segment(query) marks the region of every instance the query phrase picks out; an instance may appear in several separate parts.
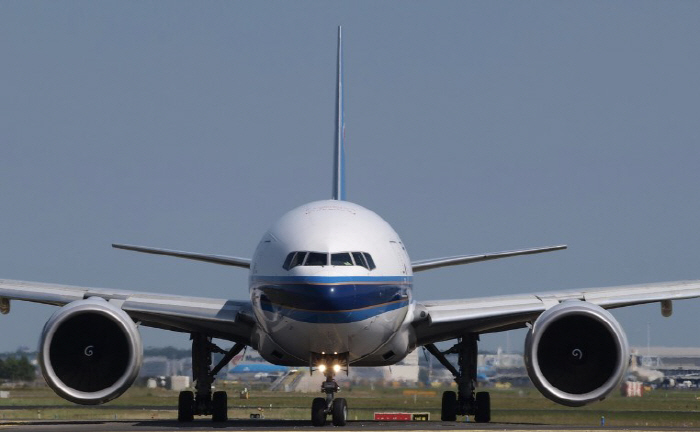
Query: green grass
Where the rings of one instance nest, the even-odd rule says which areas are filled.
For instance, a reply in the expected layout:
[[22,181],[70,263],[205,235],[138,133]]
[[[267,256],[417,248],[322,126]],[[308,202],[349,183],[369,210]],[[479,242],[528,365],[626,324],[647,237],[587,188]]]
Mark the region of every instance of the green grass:
[[[616,394],[603,401],[580,408],[569,408],[558,405],[544,398],[533,388],[503,390],[490,389],[492,398],[492,421],[502,423],[527,423],[557,425],[576,425],[594,427],[600,426],[601,416],[605,416],[607,426],[655,426],[700,427],[700,392],[655,390],[646,394],[641,398],[624,398]],[[176,419],[177,393],[161,389],[147,389],[134,387],[117,399],[99,407],[85,407],[64,401],[47,388],[25,389],[11,389],[11,398],[0,400],[0,420],[58,419],[63,420],[117,420]],[[348,399],[351,420],[370,420],[376,411],[430,412],[432,420],[439,420],[440,410],[440,389],[435,397],[425,396],[403,396],[403,389],[385,388],[355,388],[343,390],[339,395]],[[321,393],[290,393],[261,391],[252,391],[250,399],[238,399],[239,386],[223,386],[229,393],[229,418],[249,418],[250,414],[262,412],[266,419],[308,419],[312,399]]]

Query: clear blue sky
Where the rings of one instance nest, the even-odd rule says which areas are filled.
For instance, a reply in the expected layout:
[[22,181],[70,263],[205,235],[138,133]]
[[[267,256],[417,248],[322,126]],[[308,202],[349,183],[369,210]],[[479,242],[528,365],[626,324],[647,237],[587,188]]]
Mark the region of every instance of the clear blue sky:
[[[700,278],[700,79],[700,3],[688,1],[544,2],[392,2],[56,2],[2,1],[0,7],[0,278],[240,299],[248,298],[245,270],[112,250],[109,243],[118,242],[250,257],[262,233],[284,212],[304,202],[330,197],[334,99],[336,26],[344,25],[349,199],[376,211],[394,226],[414,259],[567,243],[569,251],[429,271],[415,276],[417,299],[454,298]],[[645,345],[649,322],[652,345],[700,346],[700,300],[676,302],[674,317],[663,320],[657,304],[615,311],[633,345]],[[36,345],[42,326],[55,308],[14,302],[12,314],[0,317],[0,351]],[[146,345],[188,345],[188,336],[153,330],[143,332]],[[484,348],[506,347],[504,334],[484,337]],[[521,331],[510,334],[511,349],[522,349]]]

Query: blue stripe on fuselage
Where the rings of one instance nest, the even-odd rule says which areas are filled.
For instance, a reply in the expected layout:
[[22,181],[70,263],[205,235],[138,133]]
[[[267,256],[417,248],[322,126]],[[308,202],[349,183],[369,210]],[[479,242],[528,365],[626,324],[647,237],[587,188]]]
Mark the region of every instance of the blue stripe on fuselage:
[[252,279],[253,288],[260,296],[260,304],[263,311],[279,313],[294,320],[316,323],[343,323],[360,321],[376,315],[408,306],[412,277],[357,277],[291,276],[289,277],[261,277]]
[[402,308],[408,306],[408,300],[400,300],[373,307],[356,310],[340,311],[313,311],[294,309],[274,305],[269,302],[261,302],[261,306],[264,311],[271,312],[277,312],[293,320],[309,323],[340,324],[361,321],[383,313]]

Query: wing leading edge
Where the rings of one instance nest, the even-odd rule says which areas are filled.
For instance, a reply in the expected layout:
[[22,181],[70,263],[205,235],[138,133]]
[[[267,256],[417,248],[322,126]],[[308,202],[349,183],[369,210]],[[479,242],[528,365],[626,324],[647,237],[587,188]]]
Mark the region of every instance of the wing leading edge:
[[568,300],[579,300],[588,302],[607,309],[658,302],[663,302],[700,297],[700,280],[681,281],[561,291],[455,300],[426,301],[417,303],[414,324],[420,345],[453,338],[465,333],[486,333],[521,328],[551,307]]
[[175,331],[204,333],[214,337],[249,344],[254,325],[251,302],[183,296],[73,286],[10,280],[0,280],[0,298],[25,301],[60,306],[76,301],[93,297],[98,297],[118,305],[135,321],[145,326]]

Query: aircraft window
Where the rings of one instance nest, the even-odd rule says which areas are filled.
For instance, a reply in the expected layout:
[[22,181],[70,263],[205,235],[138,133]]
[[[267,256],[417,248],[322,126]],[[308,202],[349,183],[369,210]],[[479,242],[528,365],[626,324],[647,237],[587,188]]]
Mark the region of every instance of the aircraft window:
[[291,262],[289,266],[289,269],[293,268],[302,264],[307,253],[305,252],[296,252],[293,259],[292,258]]
[[376,268],[376,266],[370,254],[368,253],[363,253],[364,257],[365,257],[367,262],[369,266],[369,269],[372,270]]
[[306,260],[304,264],[306,266],[324,266],[328,264],[328,254],[324,253],[314,252],[309,252]]
[[365,259],[364,255],[360,252],[353,252],[352,255],[354,259],[356,265],[362,266],[363,267],[367,269],[369,269],[369,267]]
[[353,262],[350,253],[345,252],[343,253],[333,253],[331,256],[331,265],[336,266],[352,266]]
[[294,259],[295,252],[292,252],[288,254],[284,262],[283,267],[285,270],[289,270],[291,268],[290,264],[291,264],[293,257]]

